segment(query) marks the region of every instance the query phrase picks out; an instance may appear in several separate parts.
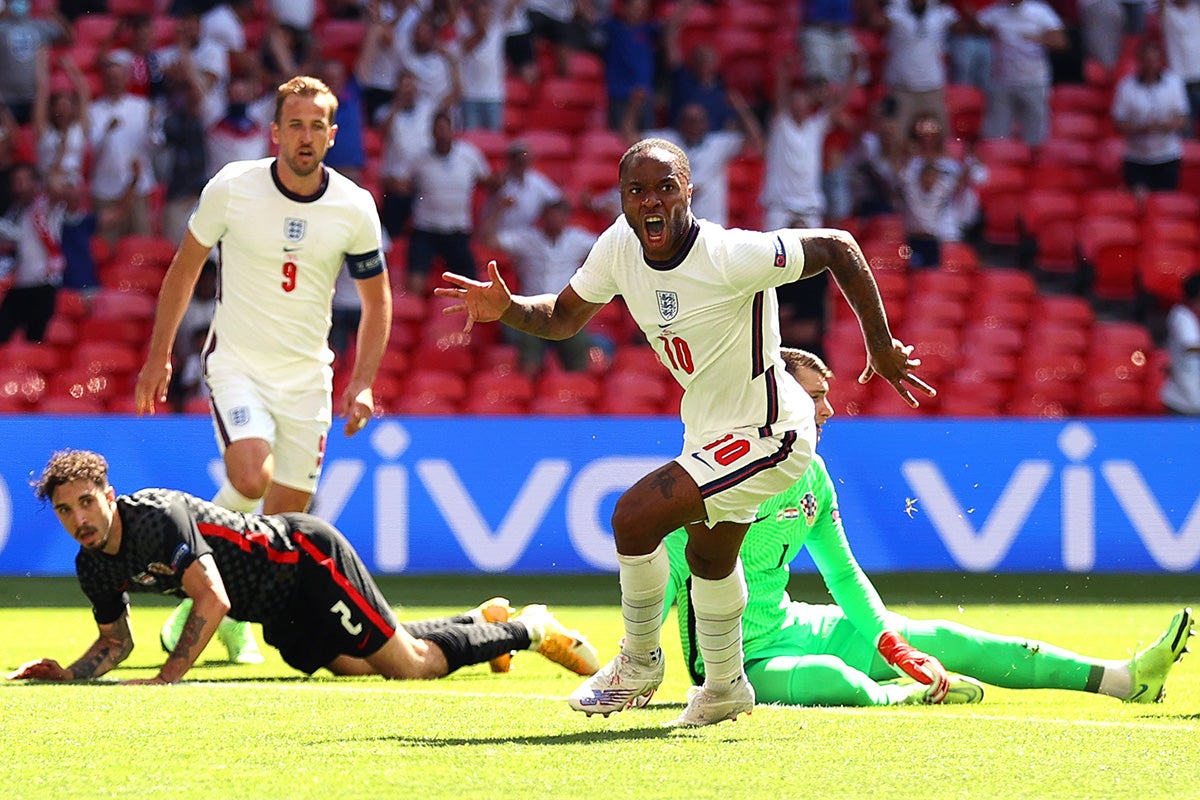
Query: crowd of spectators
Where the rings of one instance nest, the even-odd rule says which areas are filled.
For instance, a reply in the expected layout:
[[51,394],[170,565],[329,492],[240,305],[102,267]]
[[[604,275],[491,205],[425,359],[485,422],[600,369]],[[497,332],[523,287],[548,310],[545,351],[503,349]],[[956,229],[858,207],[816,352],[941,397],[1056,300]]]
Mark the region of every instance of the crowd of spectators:
[[[0,18],[0,280],[14,285],[0,311],[0,333],[40,341],[54,310],[54,290],[62,285],[88,293],[103,283],[104,260],[126,236],[155,236],[178,242],[204,182],[228,161],[269,155],[274,86],[296,73],[320,75],[339,96],[338,137],[326,163],[370,188],[379,202],[397,291],[425,298],[434,265],[475,275],[482,257],[507,258],[520,285],[557,285],[575,264],[541,268],[544,253],[579,261],[585,244],[616,216],[614,158],[607,183],[577,179],[585,132],[627,145],[643,135],[663,136],[681,145],[692,160],[697,215],[724,224],[764,227],[839,225],[860,232],[885,219],[909,270],[942,265],[946,243],[978,243],[987,208],[990,163],[975,150],[988,139],[1021,142],[1035,154],[1057,139],[1054,87],[1080,84],[1102,89],[1105,105],[1097,114],[1110,140],[1121,142],[1119,180],[1134,193],[1200,191],[1187,169],[1200,111],[1200,0],[485,0],[95,0],[91,2],[8,0]],[[785,343],[822,353],[832,314],[820,280],[781,293]],[[553,101],[551,111],[580,110],[582,124],[557,132],[582,149],[552,169],[539,135],[548,127],[531,110],[558,80],[586,96]],[[582,370],[612,354],[612,343],[598,334],[557,355],[559,368]],[[337,316],[335,345],[350,347],[353,303]],[[520,369],[536,376],[544,355],[522,341]],[[14,317],[12,296],[32,290],[40,299]],[[963,95],[979,98],[976,109],[963,109]]]

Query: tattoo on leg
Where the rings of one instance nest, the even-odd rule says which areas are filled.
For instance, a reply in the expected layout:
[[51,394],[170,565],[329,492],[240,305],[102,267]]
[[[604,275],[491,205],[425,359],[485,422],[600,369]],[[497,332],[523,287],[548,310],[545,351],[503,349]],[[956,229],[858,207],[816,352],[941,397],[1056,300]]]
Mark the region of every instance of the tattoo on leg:
[[673,490],[676,480],[671,473],[670,467],[661,470],[653,477],[652,485],[658,489],[664,499],[671,499],[673,496]]

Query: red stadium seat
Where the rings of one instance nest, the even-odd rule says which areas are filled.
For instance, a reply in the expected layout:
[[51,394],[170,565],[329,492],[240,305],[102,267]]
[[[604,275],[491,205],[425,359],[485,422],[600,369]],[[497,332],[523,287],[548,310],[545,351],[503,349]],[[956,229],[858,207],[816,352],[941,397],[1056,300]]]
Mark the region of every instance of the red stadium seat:
[[1091,113],[1085,112],[1062,110],[1051,114],[1050,136],[1057,138],[1077,140],[1092,143],[1105,136],[1106,130],[1101,117]]
[[926,269],[914,272],[909,278],[909,291],[910,303],[920,297],[926,295],[936,295],[961,301],[969,297],[973,289],[973,277],[966,274],[939,269]]
[[1137,200],[1128,189],[1106,188],[1090,190],[1081,194],[1080,199],[1080,211],[1083,216],[1106,216],[1133,219],[1139,214]]
[[112,259],[114,264],[155,267],[164,271],[173,258],[177,244],[164,237],[130,234],[120,238],[115,245]]
[[1075,325],[1085,329],[1090,329],[1095,317],[1094,310],[1089,302],[1082,297],[1069,295],[1041,295],[1036,298],[1033,316],[1035,320],[1052,321]]
[[978,272],[975,283],[976,296],[999,295],[1021,301],[1032,301],[1037,295],[1036,282],[1028,273],[1015,268],[1005,267],[989,267]]
[[1112,217],[1086,217],[1080,222],[1079,235],[1081,255],[1092,276],[1089,289],[1093,298],[1105,302],[1127,303],[1135,300],[1137,296],[1137,264],[1140,239],[1137,225],[1133,221]]
[[1056,84],[1051,88],[1050,104],[1052,112],[1052,117],[1060,111],[1066,112],[1085,113],[1094,117],[1108,115],[1110,107],[1110,100],[1109,93],[1098,87],[1085,84]]
[[1141,414],[1143,410],[1143,394],[1141,386],[1132,382],[1104,379],[1094,379],[1086,382],[1081,395],[1079,406],[1079,414],[1086,416],[1128,416]]
[[964,84],[948,84],[945,88],[945,100],[952,133],[954,137],[973,141],[979,138],[985,101],[984,93],[976,87]]
[[953,327],[959,327],[966,320],[968,312],[967,303],[961,298],[953,296],[934,293],[925,293],[914,291],[910,296],[905,318],[911,324],[943,325]]
[[536,397],[540,399],[550,398],[564,401],[569,400],[577,400],[590,405],[600,397],[600,387],[598,381],[592,376],[583,372],[545,371],[536,384]]
[[941,246],[941,262],[940,266],[942,271],[972,275],[983,265],[979,254],[972,245],[966,242],[944,241]]
[[135,291],[122,291],[115,289],[103,288],[97,292],[92,300],[90,318],[94,320],[151,320],[155,314],[156,300],[153,295]]
[[984,164],[990,168],[1000,165],[1017,167],[1026,170],[1032,162],[1033,152],[1029,145],[1019,140],[1004,138],[982,139],[975,147],[975,156]]
[[589,402],[578,397],[550,396],[538,396],[530,403],[529,413],[533,415],[554,416],[587,416],[593,414],[593,405]]
[[1141,228],[1144,242],[1147,246],[1161,245],[1166,246],[1174,246],[1186,249],[1195,249],[1200,242],[1200,223],[1193,219],[1162,217],[1148,217],[1143,220]]
[[912,322],[906,324],[901,338],[906,344],[914,346],[914,355],[922,361],[920,373],[923,378],[932,381],[940,379],[957,369],[961,361],[961,341],[958,331],[952,327]]
[[47,384],[44,374],[31,368],[5,365],[0,368],[0,399],[5,403],[6,411],[29,411],[40,401],[46,390]]
[[670,374],[660,360],[656,351],[646,344],[631,344],[619,347],[615,350],[612,363],[610,367],[610,372],[631,372],[651,375],[658,379],[670,377]]
[[616,175],[617,163],[628,147],[628,143],[616,132],[602,128],[593,128],[583,132],[576,137],[575,144],[577,151],[583,159],[607,162],[613,173],[611,183],[616,185]]
[[78,344],[72,355],[73,365],[93,373],[124,375],[128,376],[140,369],[144,360],[141,343],[131,344],[108,341],[85,341]]
[[1143,249],[1138,262],[1139,277],[1142,288],[1154,299],[1161,310],[1166,310],[1183,300],[1182,283],[1184,279],[1200,270],[1196,250],[1173,245],[1151,244]]
[[471,381],[469,393],[472,399],[485,398],[496,403],[513,403],[523,406],[531,400],[536,392],[532,379],[520,372],[484,372],[475,376]]
[[1083,354],[1090,343],[1090,332],[1088,328],[1073,323],[1039,317],[1035,311],[1034,317],[1026,331],[1026,338],[1030,345],[1031,350],[1036,349],[1040,352]]
[[1200,196],[1183,192],[1150,192],[1145,199],[1144,213],[1147,219],[1156,219],[1162,217],[1180,218],[1188,220],[1195,220],[1200,213]]
[[[556,131],[572,136],[579,134],[599,123],[607,103],[607,98],[603,79],[557,77],[551,77],[544,80],[534,102],[526,111],[526,123],[528,127],[548,131]],[[535,157],[541,157],[536,147],[532,146]],[[559,177],[560,184],[566,181]]]
[[0,345],[0,365],[6,368],[27,371],[34,371],[50,375],[65,364],[65,353],[57,346],[45,342],[38,344],[14,339],[5,344]]

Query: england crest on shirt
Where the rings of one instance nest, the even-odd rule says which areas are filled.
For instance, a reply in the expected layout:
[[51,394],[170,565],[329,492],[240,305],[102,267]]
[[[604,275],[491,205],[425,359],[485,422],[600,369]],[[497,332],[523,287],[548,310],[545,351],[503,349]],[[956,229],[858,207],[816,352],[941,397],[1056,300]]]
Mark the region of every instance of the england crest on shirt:
[[679,311],[679,302],[677,294],[672,291],[664,291],[658,290],[656,293],[660,315],[666,321],[672,321],[677,315]]
[[306,220],[302,219],[289,217],[285,219],[285,237],[288,241],[297,242],[304,238],[306,230]]

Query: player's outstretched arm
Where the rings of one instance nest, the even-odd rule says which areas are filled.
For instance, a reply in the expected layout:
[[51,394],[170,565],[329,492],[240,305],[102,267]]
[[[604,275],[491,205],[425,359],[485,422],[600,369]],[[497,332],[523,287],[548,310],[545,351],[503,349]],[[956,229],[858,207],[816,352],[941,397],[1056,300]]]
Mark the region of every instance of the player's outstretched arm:
[[911,371],[922,363],[911,355],[913,349],[892,336],[880,294],[871,270],[857,242],[848,232],[831,229],[805,232],[803,237],[805,260],[804,277],[810,277],[827,268],[831,272],[841,291],[859,319],[868,356],[867,366],[859,378],[859,383],[865,383],[876,373],[889,383],[912,408],[920,404],[905,383],[931,397],[936,396],[936,390]]
[[935,658],[913,648],[902,635],[894,631],[884,631],[877,640],[877,648],[887,663],[897,668],[920,683],[930,687],[925,694],[926,701],[934,704],[941,703],[945,698],[949,689],[949,677],[943,665]]
[[116,622],[99,625],[99,637],[80,658],[68,667],[64,668],[54,659],[40,659],[28,662],[7,676],[9,680],[27,679],[53,681],[87,680],[105,674],[126,658],[133,649],[134,643],[129,625],[128,606]]
[[146,684],[171,683],[180,680],[193,665],[216,632],[219,624],[230,609],[230,603],[218,569],[212,556],[206,553],[188,566],[183,573],[182,587],[193,601],[193,606],[188,616],[178,642],[155,678],[127,682]]
[[443,309],[444,314],[466,313],[468,317],[464,330],[469,332],[476,322],[500,321],[513,328],[548,340],[563,340],[578,333],[603,306],[584,301],[569,284],[558,295],[547,294],[528,297],[512,294],[500,274],[495,261],[490,261],[487,266],[489,280],[484,283],[449,272],[443,273],[443,279],[454,286],[435,288],[435,295],[460,301]]
[[171,357],[175,338],[202,268],[211,248],[202,245],[189,230],[185,235],[168,268],[160,288],[153,327],[146,362],[139,373],[135,390],[136,411],[138,415],[155,413],[155,402],[165,402],[172,372]]

